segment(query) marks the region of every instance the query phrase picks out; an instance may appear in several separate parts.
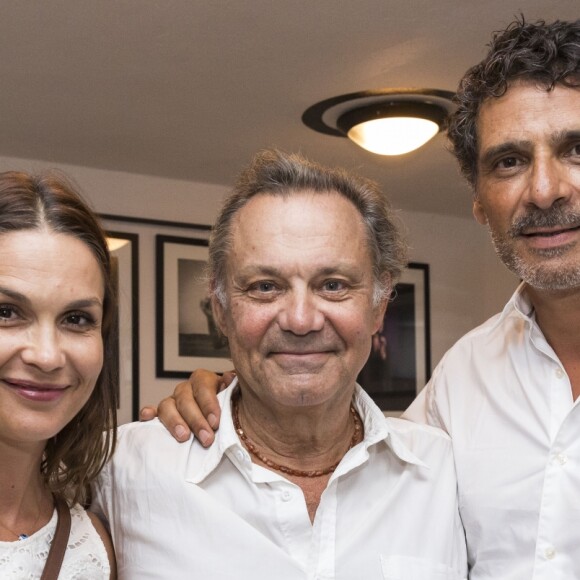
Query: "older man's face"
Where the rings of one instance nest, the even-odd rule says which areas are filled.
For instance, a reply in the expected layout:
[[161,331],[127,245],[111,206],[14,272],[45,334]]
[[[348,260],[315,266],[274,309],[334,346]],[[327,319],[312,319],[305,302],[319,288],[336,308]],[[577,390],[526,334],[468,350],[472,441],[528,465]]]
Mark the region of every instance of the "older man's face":
[[478,121],[479,148],[477,194],[474,204],[474,214],[480,223],[488,223],[498,255],[510,269],[533,287],[550,290],[564,290],[580,287],[580,90],[559,86],[548,92],[525,82],[511,86],[503,97],[490,99],[482,106]]
[[270,195],[256,195],[238,214],[233,225],[233,248],[228,258],[226,288],[228,303],[225,310],[215,303],[216,315],[221,329],[228,337],[233,360],[243,389],[250,390],[266,404],[275,408],[340,403],[351,397],[357,375],[369,355],[372,336],[381,323],[386,306],[373,307],[373,287],[372,264],[366,240],[366,231],[359,213],[351,203],[338,194],[292,193],[286,198]]

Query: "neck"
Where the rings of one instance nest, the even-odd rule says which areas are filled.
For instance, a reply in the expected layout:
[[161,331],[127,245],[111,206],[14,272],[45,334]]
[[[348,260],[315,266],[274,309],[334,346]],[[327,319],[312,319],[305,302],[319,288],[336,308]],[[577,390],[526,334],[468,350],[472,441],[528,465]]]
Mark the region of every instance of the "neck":
[[558,354],[558,349],[554,347],[562,342],[571,343],[576,346],[580,344],[580,293],[578,289],[560,292],[539,290],[528,286],[527,291],[535,311],[537,323],[546,337]]
[[[245,434],[262,455],[276,463],[281,464],[291,469],[303,471],[313,471],[324,470],[341,460],[352,444],[356,423],[350,410],[351,404],[351,397],[330,409],[326,406],[302,408],[285,408],[277,413],[256,400],[248,393],[237,400],[239,422]],[[265,461],[256,461],[268,466]],[[362,438],[362,429],[358,428],[360,433]]]
[[238,406],[240,425],[259,453],[253,453],[253,461],[283,475],[301,488],[310,520],[314,522],[317,508],[335,467],[352,445],[358,443],[363,437],[362,422],[357,433],[356,422],[350,412],[352,392],[347,394],[342,401],[308,408],[292,407],[276,411],[270,408],[248,391],[244,394],[243,388],[241,398],[232,402]]
[[555,292],[542,291],[528,287],[527,291],[534,308],[537,322],[548,342],[560,360],[570,379],[574,401],[580,396],[580,290],[576,289],[567,291]]
[[46,524],[52,514],[52,497],[50,492],[44,484],[40,471],[43,450],[36,445],[31,448],[24,448],[0,442],[0,464],[2,468],[0,472],[0,540],[7,541],[13,541],[22,533],[30,534]]

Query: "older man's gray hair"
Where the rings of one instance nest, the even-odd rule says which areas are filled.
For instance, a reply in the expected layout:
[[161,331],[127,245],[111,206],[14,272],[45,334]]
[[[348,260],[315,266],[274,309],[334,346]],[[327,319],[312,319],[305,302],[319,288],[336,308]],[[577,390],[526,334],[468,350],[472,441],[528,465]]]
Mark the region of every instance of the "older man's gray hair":
[[[226,288],[226,265],[232,239],[231,226],[234,216],[254,195],[263,194],[286,196],[306,191],[318,193],[337,193],[352,202],[359,212],[365,225],[373,264],[374,287],[373,298],[375,306],[389,296],[406,263],[407,248],[402,236],[399,223],[385,196],[374,182],[348,173],[342,169],[328,168],[308,160],[297,154],[287,154],[277,150],[265,150],[258,153],[247,168],[242,172],[232,192],[226,199],[216,222],[211,236],[209,250],[209,274],[212,291],[223,306],[227,306]],[[349,235],[349,232],[337,232],[337,235]]]

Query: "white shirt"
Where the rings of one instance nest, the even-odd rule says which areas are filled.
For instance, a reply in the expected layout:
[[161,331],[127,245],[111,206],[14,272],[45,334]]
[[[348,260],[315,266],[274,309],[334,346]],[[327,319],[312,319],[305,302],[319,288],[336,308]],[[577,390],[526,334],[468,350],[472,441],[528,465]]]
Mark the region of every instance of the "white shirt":
[[108,519],[115,545],[120,579],[181,578],[256,580],[332,580],[448,580],[466,577],[465,542],[457,508],[455,475],[450,442],[442,431],[398,419],[387,419],[358,386],[354,403],[364,423],[364,441],[350,450],[330,478],[312,525],[301,489],[277,473],[254,464],[233,429],[230,407],[232,386],[219,395],[223,411],[216,442],[207,450],[194,440],[178,445],[159,422],[129,424],[120,428],[117,452],[102,474],[95,492],[95,509]]
[[442,427],[452,438],[458,478],[460,511],[466,532],[471,580],[547,580],[580,578],[580,410],[573,400],[570,381],[562,365],[535,322],[533,309],[521,285],[502,312],[465,336],[445,355],[423,393],[406,413],[405,417]]
[[[75,505],[70,509],[71,517],[71,529],[66,551],[59,575],[59,580],[108,580],[110,576],[110,567],[107,552],[102,540],[84,509],[80,505]],[[43,528],[23,540],[10,542],[0,541],[0,579],[5,580],[37,580],[41,578],[56,528],[58,518],[56,508],[51,519]]]

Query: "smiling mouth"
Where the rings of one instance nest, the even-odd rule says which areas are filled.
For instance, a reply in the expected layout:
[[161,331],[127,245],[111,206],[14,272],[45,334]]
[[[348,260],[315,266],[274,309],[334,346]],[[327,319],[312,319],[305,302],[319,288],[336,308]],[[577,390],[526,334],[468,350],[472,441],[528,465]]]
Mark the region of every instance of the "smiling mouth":
[[34,383],[26,381],[13,380],[9,379],[3,379],[4,382],[9,386],[16,389],[21,389],[29,391],[47,392],[56,391],[62,391],[68,388],[70,385],[54,385]]
[[331,351],[306,351],[308,352],[302,351],[277,351],[271,353],[271,356],[299,357],[307,357],[324,356],[328,355]]
[[72,385],[62,384],[59,385],[35,383],[24,381],[5,379],[0,379],[0,383],[4,384],[13,392],[23,399],[35,404],[43,405],[57,402],[61,400],[69,390]]
[[525,231],[520,233],[521,236],[528,238],[539,237],[543,237],[548,238],[553,237],[571,232],[576,231],[580,229],[580,224],[575,226],[567,227],[564,226],[557,229],[552,229],[554,228],[544,230],[540,229],[531,231]]

